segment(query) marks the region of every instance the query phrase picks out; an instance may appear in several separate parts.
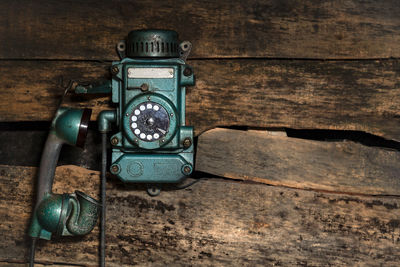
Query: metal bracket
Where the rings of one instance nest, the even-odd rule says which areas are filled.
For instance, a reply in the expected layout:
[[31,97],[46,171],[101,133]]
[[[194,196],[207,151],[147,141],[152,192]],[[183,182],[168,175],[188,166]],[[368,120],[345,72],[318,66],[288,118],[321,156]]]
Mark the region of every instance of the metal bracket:
[[126,56],[126,42],[123,40],[122,40],[117,43],[116,48],[118,54],[121,60],[125,58]]
[[148,184],[147,187],[147,192],[150,196],[154,197],[159,195],[161,191],[161,186],[157,184]]
[[179,52],[180,58],[184,60],[186,63],[187,58],[189,55],[191,51],[192,46],[191,42],[187,41],[183,41],[179,46]]

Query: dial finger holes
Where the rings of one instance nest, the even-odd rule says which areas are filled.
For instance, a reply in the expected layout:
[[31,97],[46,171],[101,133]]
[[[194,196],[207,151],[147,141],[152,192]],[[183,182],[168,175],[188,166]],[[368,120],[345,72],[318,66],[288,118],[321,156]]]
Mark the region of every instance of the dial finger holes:
[[158,141],[164,138],[168,133],[169,125],[170,123],[169,118],[169,114],[165,108],[165,107],[158,103],[150,101],[147,101],[140,103],[135,107],[134,107],[129,120],[129,127],[134,135],[132,138],[136,143],[143,144],[140,142],[153,142]]

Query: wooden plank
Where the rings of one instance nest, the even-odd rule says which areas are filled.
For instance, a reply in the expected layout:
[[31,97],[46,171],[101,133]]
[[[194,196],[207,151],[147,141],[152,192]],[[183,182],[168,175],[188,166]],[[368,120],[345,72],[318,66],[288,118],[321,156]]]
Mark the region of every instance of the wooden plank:
[[269,0],[265,1],[255,0],[243,1],[235,0],[209,1],[205,0],[193,1],[122,1],[94,0],[81,2],[41,0],[37,1],[22,0],[0,2],[0,58],[5,59],[15,58],[78,59],[116,59],[115,44],[127,35],[130,30],[146,28],[165,28],[177,30],[184,40],[189,39],[194,45],[192,57],[198,58],[233,57],[332,58],[387,58],[400,56],[400,7],[396,0],[390,0],[382,2],[355,0],[346,1],[334,0],[328,2],[307,0],[302,2],[288,0],[280,1]]
[[[186,266],[190,265],[225,266],[230,264],[256,266],[274,265],[289,266],[347,266],[356,264],[362,266],[397,266],[400,258],[400,199],[393,197],[366,197],[323,193],[267,186],[260,184],[249,184],[216,179],[203,180],[187,190],[164,191],[156,198],[149,197],[140,187],[126,188],[112,179],[108,182],[107,215],[107,266]],[[0,262],[22,262],[27,252],[26,231],[31,210],[32,191],[35,168],[12,166],[0,166],[0,217],[3,222],[0,226],[1,241],[0,246]],[[65,238],[57,240],[40,242],[36,258],[41,263],[64,263],[97,266],[97,240],[98,232],[97,228],[90,235],[80,238]],[[98,191],[99,173],[72,166],[58,167],[55,183],[55,192],[71,192],[76,189],[83,189],[94,197]]]
[[[85,265],[80,265],[64,263],[58,264],[48,263],[44,264],[40,263],[35,263],[34,267],[44,267],[48,266],[55,267],[85,267]],[[27,263],[25,262],[21,263],[21,262],[10,261],[12,262],[0,262],[0,267],[27,267]]]
[[[382,136],[389,139],[400,140],[400,110],[398,106],[400,102],[400,60],[368,61],[300,61],[280,60],[276,61],[254,60],[195,60],[188,62],[194,66],[196,77],[196,86],[188,88],[187,101],[187,123],[195,126],[196,134],[218,126],[283,127],[305,129],[359,130]],[[69,79],[93,82],[109,78],[108,69],[109,63],[54,61],[1,61],[0,66],[1,91],[0,89],[0,121],[21,121],[50,120],[64,89],[57,85],[62,76],[65,84]],[[95,110],[92,120],[101,109],[109,109],[109,97],[89,97],[75,96],[66,100],[66,104],[80,107],[89,107]]]
[[204,133],[199,137],[196,158],[196,169],[210,174],[236,179],[255,181],[275,185],[306,189],[323,190],[361,194],[372,194],[397,195],[400,191],[400,152],[365,146],[351,142],[323,142],[269,135],[266,131],[244,131],[224,129],[215,129]]

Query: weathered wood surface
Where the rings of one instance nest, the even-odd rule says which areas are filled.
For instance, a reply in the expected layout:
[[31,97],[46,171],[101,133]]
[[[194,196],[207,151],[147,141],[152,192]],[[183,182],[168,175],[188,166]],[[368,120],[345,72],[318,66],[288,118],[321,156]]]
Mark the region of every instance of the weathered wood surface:
[[400,152],[365,146],[352,142],[323,142],[268,135],[267,131],[243,131],[218,128],[204,133],[199,137],[196,158],[196,170],[211,174],[229,178],[254,181],[275,185],[306,189],[323,190],[361,194],[367,194],[398,195],[400,191]]
[[[305,129],[324,129],[359,130],[382,136],[389,139],[400,140],[400,75],[400,60],[370,61],[346,61],[234,60],[195,60],[188,62],[194,66],[197,81],[196,86],[188,88],[187,101],[187,124],[195,126],[196,134],[215,127],[237,125],[259,127],[283,127]],[[59,84],[62,77],[65,86],[70,79],[93,82],[109,78],[108,69],[110,63],[54,61],[1,61],[0,66],[0,104],[0,121],[8,121],[51,120],[63,90]],[[89,107],[95,110],[92,120],[100,110],[109,108],[109,97],[105,96],[100,98],[75,96],[66,100],[67,104],[79,107]]]
[[[0,262],[0,267],[27,267],[28,265],[25,261],[21,263],[20,261],[13,261],[9,262]],[[67,263],[62,263],[60,264],[50,264],[51,267],[66,267],[70,266],[77,267],[86,266],[84,265],[75,265],[77,264],[71,265]],[[49,264],[35,263],[34,267],[44,267],[49,266]]]
[[[279,265],[284,266],[397,266],[400,258],[400,199],[395,197],[352,196],[290,189],[266,185],[224,181],[217,179],[206,179],[188,189],[177,191],[164,191],[156,198],[149,197],[144,191],[126,188],[112,180],[108,182],[107,253],[108,266],[186,266],[190,265],[217,266],[235,265],[254,266]],[[0,211],[1,225],[0,262],[4,264],[20,263],[25,259],[27,251],[26,235],[31,209],[33,178],[37,168],[11,166],[0,166]],[[49,264],[54,263],[80,264],[86,266],[96,266],[98,227],[93,233],[81,238],[69,238],[48,242],[40,242],[37,252],[37,261]],[[80,189],[94,196],[98,193],[99,172],[89,171],[79,167],[66,166],[58,168],[55,183],[55,191],[61,193]]]
[[182,39],[193,41],[194,47],[192,57],[198,58],[221,57],[341,58],[387,58],[400,56],[400,7],[396,0],[374,1],[351,0],[311,1],[272,0],[264,1],[255,0],[245,1],[234,0],[212,1],[203,0],[197,1],[107,1],[52,1],[48,0],[34,1],[23,0],[19,1],[1,1],[0,6],[0,58],[9,59],[45,58],[50,59],[116,59],[115,44],[125,36],[131,29],[154,28],[166,28],[178,31]]

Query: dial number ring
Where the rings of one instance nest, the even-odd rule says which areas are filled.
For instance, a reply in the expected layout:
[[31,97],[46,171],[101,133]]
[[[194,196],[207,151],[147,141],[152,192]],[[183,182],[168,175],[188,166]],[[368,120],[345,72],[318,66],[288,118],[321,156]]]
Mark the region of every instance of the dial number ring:
[[163,106],[157,103],[151,101],[147,101],[139,104],[134,108],[131,114],[130,119],[130,127],[134,135],[139,138],[143,141],[147,142],[151,142],[156,141],[164,137],[168,133],[170,122],[169,114]]

